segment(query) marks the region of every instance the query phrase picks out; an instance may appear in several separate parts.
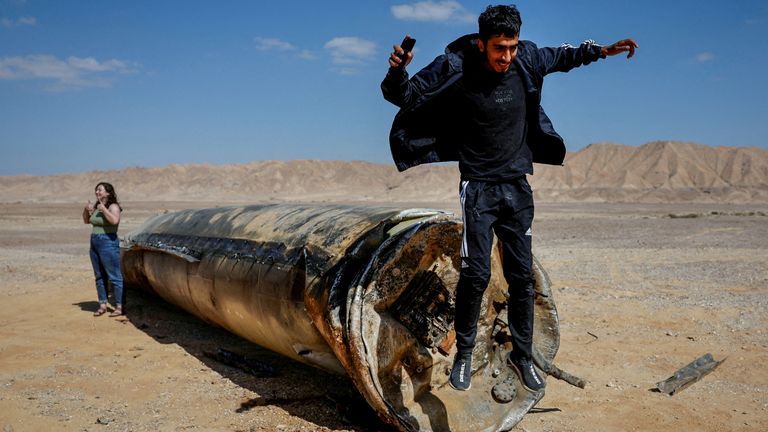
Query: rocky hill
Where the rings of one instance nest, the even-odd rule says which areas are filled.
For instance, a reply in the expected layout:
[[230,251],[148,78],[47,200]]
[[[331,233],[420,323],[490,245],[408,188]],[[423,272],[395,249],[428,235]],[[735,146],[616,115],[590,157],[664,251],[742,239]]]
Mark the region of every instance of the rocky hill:
[[[259,161],[246,164],[218,165],[172,165],[156,168],[135,168],[46,176],[0,176],[0,202],[24,202],[47,201],[66,202],[91,200],[94,185],[101,180],[113,182],[122,201],[198,201],[249,202],[282,201],[437,202],[456,200],[459,177],[455,164],[420,166],[399,174],[391,164],[379,164],[357,161]],[[539,201],[637,202],[708,202],[733,203],[768,202],[768,151],[756,148],[712,147],[692,143],[657,141],[637,147],[615,144],[594,144],[567,156],[564,166],[536,165],[531,181]]]

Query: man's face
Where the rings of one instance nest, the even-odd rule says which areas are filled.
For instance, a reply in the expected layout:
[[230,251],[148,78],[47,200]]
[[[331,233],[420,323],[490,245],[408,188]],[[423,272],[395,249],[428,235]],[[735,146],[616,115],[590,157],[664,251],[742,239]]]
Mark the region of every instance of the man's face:
[[505,36],[504,34],[498,34],[490,37],[485,44],[482,40],[478,40],[478,47],[481,52],[485,54],[485,66],[490,70],[499,73],[504,73],[508,71],[517,54],[519,38],[519,34],[512,37]]

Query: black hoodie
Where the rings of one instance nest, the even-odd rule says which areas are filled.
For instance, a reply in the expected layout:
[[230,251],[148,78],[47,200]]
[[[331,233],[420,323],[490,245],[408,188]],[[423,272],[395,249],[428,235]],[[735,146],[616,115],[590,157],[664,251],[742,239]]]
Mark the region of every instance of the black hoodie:
[[[403,171],[418,164],[459,160],[459,150],[461,143],[455,133],[451,134],[445,122],[451,117],[445,112],[452,108],[440,103],[440,97],[462,77],[466,61],[476,61],[479,57],[476,42],[480,35],[470,34],[462,37],[448,45],[444,53],[409,80],[406,70],[391,67],[381,85],[385,99],[401,108],[394,120],[390,134],[390,149],[398,170]],[[588,64],[601,58],[601,46],[587,40],[578,47],[566,45],[557,48],[539,48],[531,41],[519,40],[517,56],[513,62],[525,86],[527,122],[527,143],[533,155],[533,162],[555,165],[562,165],[566,152],[563,140],[555,131],[550,120],[540,106],[543,77],[551,72],[566,72],[576,67]]]

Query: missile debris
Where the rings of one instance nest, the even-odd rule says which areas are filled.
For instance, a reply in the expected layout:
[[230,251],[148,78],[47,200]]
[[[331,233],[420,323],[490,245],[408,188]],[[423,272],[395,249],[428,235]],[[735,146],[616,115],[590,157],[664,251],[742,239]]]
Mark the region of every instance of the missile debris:
[[[543,392],[529,393],[508,373],[504,361],[512,343],[506,324],[506,284],[503,279],[498,247],[493,249],[491,281],[483,299],[474,358],[472,388],[459,393],[448,386],[448,376],[456,350],[453,326],[456,287],[460,265],[461,222],[453,215],[436,210],[330,205],[285,205],[281,204],[187,210],[155,216],[124,238],[122,265],[126,285],[143,287],[196,316],[287,357],[327,371],[346,375],[381,418],[403,431],[505,431],[511,429],[543,397]],[[534,260],[535,300],[534,361],[542,371],[554,371],[552,362],[559,346],[559,322],[548,278],[538,261]]]

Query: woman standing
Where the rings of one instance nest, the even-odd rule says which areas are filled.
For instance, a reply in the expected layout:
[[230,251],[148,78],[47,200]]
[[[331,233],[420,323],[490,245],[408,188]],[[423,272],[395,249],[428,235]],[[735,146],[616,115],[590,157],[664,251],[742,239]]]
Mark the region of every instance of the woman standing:
[[100,316],[107,312],[107,293],[105,279],[109,281],[112,286],[115,303],[115,310],[108,316],[115,317],[123,315],[124,309],[123,279],[120,266],[119,240],[117,234],[122,209],[112,185],[105,182],[99,182],[95,188],[96,204],[92,204],[89,200],[83,211],[83,223],[93,225],[90,243],[90,257],[94,271],[99,304],[99,308],[93,316]]

